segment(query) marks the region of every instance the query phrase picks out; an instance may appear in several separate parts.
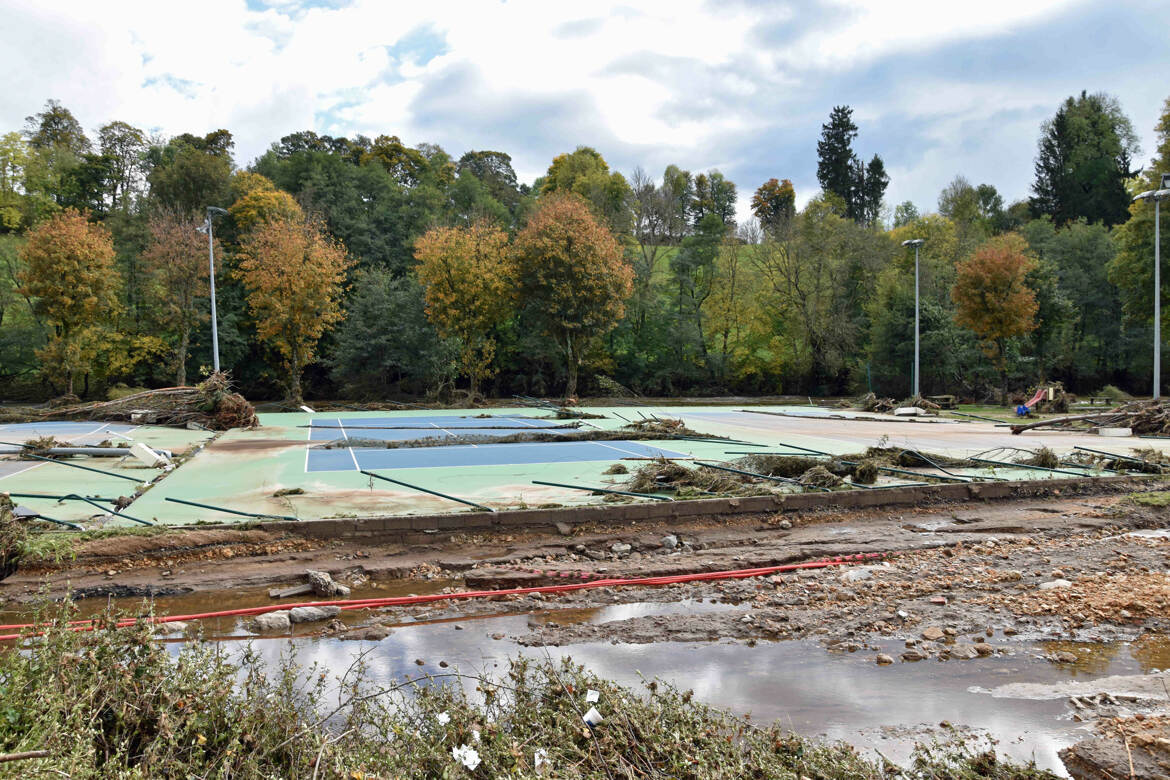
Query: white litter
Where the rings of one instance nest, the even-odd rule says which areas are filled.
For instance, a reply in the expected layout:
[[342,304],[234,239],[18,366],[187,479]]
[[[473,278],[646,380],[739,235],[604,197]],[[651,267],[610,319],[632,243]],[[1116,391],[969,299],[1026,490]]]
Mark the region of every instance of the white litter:
[[315,412],[314,410],[306,405],[301,405],[299,408],[303,411],[307,413],[314,414]]
[[446,712],[442,712],[437,715],[436,719],[440,725],[447,725],[450,721],[450,715]]
[[136,442],[129,448],[131,454],[142,463],[149,467],[159,467],[169,464],[168,458],[163,454],[154,450],[140,442]]
[[476,769],[481,762],[480,756],[476,750],[468,745],[464,744],[456,748],[452,748],[452,755],[455,760],[463,764],[467,769],[472,770]]
[[583,716],[583,720],[589,727],[594,727],[602,723],[604,719],[600,713],[596,708],[591,707]]
[[596,703],[599,701],[600,695],[598,691],[591,689],[587,691],[585,698],[586,703]]

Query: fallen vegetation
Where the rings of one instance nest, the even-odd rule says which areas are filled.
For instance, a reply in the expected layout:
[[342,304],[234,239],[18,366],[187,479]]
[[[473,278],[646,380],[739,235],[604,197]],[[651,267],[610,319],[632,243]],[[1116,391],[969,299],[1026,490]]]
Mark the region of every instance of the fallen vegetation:
[[568,659],[559,663],[514,659],[504,674],[467,677],[456,672],[412,679],[378,689],[367,677],[361,655],[339,680],[330,680],[316,668],[300,668],[288,657],[270,666],[251,650],[244,650],[233,664],[212,645],[192,641],[172,656],[144,621],[125,629],[111,628],[116,616],[109,612],[93,633],[74,633],[63,626],[72,613],[68,607],[55,614],[56,626],[23,652],[0,652],[0,752],[32,754],[26,759],[0,763],[0,776],[139,777],[185,777],[484,778],[505,776],[733,778],[752,777],[830,780],[849,778],[991,778],[995,780],[1048,780],[1052,773],[998,759],[988,744],[960,742],[918,748],[906,768],[863,757],[846,744],[810,741],[774,725],[762,727],[695,701],[691,693],[654,680],[637,692],[596,676]]
[[33,422],[78,420],[143,424],[184,427],[189,425],[214,430],[227,430],[233,428],[251,428],[259,426],[254,407],[241,395],[232,391],[229,378],[222,372],[213,375],[195,387],[176,387],[151,390],[109,401],[89,403],[74,403],[46,408],[16,407],[0,409],[0,422]]

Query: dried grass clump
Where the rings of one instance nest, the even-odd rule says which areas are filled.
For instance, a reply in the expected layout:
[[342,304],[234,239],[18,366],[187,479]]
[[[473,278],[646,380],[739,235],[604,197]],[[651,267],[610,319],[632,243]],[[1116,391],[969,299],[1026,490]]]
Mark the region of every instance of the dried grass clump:
[[802,485],[826,488],[831,488],[839,486],[843,484],[843,480],[831,472],[822,465],[816,465],[800,476],[799,480]]
[[1023,465],[1035,466],[1044,468],[1055,469],[1060,467],[1060,459],[1054,451],[1045,446],[1041,446],[1029,456],[1020,457],[1016,459],[1016,463]]
[[692,469],[672,461],[661,459],[646,463],[637,470],[627,484],[630,491],[644,493],[667,489],[681,490],[689,488],[714,493],[738,493],[744,488],[744,480],[733,474],[711,469],[698,468]]

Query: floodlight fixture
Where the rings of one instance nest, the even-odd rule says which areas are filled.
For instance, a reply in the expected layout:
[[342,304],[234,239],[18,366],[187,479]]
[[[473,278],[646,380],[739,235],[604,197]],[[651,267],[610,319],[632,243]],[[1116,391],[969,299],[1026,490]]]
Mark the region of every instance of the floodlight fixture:
[[228,215],[228,211],[222,208],[213,206],[206,206],[207,217],[203,224],[196,228],[199,232],[208,235],[209,267],[209,281],[213,359],[213,371],[219,373],[220,367],[218,340],[217,315],[215,281],[215,269],[213,243],[213,230],[212,221],[215,216]]
[[908,247],[912,247],[916,248],[921,246],[925,243],[925,239],[910,239],[902,242],[902,246]]

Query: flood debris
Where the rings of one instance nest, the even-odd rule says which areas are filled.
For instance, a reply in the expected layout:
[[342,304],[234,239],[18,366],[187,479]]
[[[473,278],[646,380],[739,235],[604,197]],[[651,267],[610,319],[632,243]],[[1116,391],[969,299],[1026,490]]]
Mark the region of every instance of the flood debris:
[[258,427],[259,423],[253,406],[241,395],[232,391],[229,376],[220,371],[195,387],[174,387],[146,391],[110,401],[72,404],[47,408],[15,407],[0,409],[0,422],[36,422],[77,420],[185,427],[194,425],[213,430]]
[[1058,417],[1026,423],[1011,425],[1011,432],[1016,435],[1032,429],[1049,427],[1072,430],[1082,429],[1086,426],[1099,429],[1127,428],[1135,435],[1170,435],[1170,403],[1162,399],[1143,401],[1133,401],[1121,404],[1108,411]]
[[1146,716],[1138,714],[1127,717],[1117,717],[1098,722],[1095,735],[1061,751],[1059,755],[1066,768],[1075,780],[1086,780],[1100,778],[1128,778],[1132,780],[1159,780],[1166,777],[1170,767],[1170,716]]

